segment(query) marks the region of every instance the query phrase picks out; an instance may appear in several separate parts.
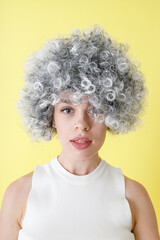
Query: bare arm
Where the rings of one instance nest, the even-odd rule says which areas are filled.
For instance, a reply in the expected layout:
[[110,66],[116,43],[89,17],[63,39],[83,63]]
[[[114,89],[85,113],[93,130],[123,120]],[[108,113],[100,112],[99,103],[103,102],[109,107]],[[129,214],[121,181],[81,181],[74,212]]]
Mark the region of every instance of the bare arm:
[[135,223],[133,231],[136,240],[160,240],[157,221],[155,211],[153,205],[149,196],[144,186],[136,181],[132,180],[128,178],[127,185],[128,193],[128,197],[129,197],[133,207],[135,219]]
[[1,208],[0,215],[0,240],[17,240],[18,238],[19,231],[20,229],[19,220],[21,216],[22,211],[21,206],[21,179],[18,179],[9,185],[5,192]]

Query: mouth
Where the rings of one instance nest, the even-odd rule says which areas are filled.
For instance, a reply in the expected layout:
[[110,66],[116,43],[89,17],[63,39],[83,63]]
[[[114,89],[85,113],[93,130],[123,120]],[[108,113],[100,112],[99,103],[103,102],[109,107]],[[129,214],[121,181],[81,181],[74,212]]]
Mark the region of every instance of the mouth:
[[69,141],[73,142],[82,143],[91,142],[91,140],[86,137],[78,136]]
[[88,142],[92,142],[89,140],[90,141],[78,140],[70,140],[71,142],[75,142],[81,144],[87,143]]
[[84,141],[80,140],[74,141],[72,140],[70,141],[71,143],[75,148],[80,150],[85,149],[89,147],[91,145],[92,141]]

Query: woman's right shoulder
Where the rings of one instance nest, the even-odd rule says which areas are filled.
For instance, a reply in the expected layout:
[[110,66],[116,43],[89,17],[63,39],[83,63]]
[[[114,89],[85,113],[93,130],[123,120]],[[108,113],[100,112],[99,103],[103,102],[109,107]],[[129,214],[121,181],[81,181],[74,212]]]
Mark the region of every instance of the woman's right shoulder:
[[5,192],[4,196],[8,197],[6,198],[10,197],[14,198],[14,196],[18,199],[16,200],[24,199],[25,197],[28,193],[28,191],[30,191],[32,183],[32,178],[34,171],[30,172],[24,175],[10,183],[7,188]]
[[[19,211],[18,222],[21,223],[21,220],[23,217],[25,210],[28,197],[30,191],[32,186],[32,179],[34,171],[32,171],[22,176],[14,181],[8,186],[6,191],[10,192],[10,196],[11,195],[13,191],[17,197],[17,200],[19,204]],[[9,193],[8,194],[9,196]]]
[[17,188],[19,185],[19,189],[20,199],[21,199],[19,204],[21,209],[20,212],[20,213],[19,217],[18,222],[20,226],[20,228],[22,228],[22,224],[26,210],[27,201],[29,194],[30,191],[32,186],[32,179],[34,171],[30,172],[21,177],[15,181],[15,183],[13,181],[13,185],[14,183],[15,185],[15,189],[17,184]]
[[34,170],[25,175],[17,179],[8,185],[8,186],[4,194],[0,214],[0,234],[2,237],[3,235],[5,239],[11,239],[11,237],[15,236],[15,239],[18,235],[18,231],[22,228],[21,223],[22,217],[23,217],[26,204],[27,200],[32,184],[32,178]]
[[21,197],[19,198],[21,199],[27,194],[31,187],[32,183],[32,178],[34,171],[30,172],[22,176],[11,183],[9,184],[6,190],[6,192],[11,192],[9,193],[13,192],[16,193],[17,197]]

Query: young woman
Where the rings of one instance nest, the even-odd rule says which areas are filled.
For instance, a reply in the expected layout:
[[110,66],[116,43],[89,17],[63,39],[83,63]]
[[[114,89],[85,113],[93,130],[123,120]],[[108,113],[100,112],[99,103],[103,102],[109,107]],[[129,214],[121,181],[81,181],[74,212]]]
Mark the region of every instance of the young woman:
[[100,26],[94,25],[91,30],[85,30],[82,36],[80,30],[74,30],[70,37],[57,38],[47,42],[43,47],[29,58],[26,65],[26,85],[22,92],[21,99],[17,105],[23,117],[26,129],[34,141],[43,140],[49,141],[57,133],[62,149],[61,153],[46,164],[36,166],[35,170],[10,184],[5,193],[0,215],[0,240],[6,240],[16,239],[23,240],[76,240],[107,240],[152,240],[159,240],[158,226],[154,209],[148,193],[141,184],[123,175],[122,170],[111,165],[101,158],[98,152],[104,143],[107,131],[116,134],[125,134],[134,129],[139,120],[138,115],[143,109],[144,98],[146,91],[143,75],[126,55],[127,51],[126,45],[115,43]]

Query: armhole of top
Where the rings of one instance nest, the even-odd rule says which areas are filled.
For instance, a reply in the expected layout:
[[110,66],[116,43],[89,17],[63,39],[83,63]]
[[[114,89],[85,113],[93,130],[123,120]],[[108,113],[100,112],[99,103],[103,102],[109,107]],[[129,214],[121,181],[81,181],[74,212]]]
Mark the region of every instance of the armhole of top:
[[126,191],[125,178],[124,176],[121,168],[117,168],[119,171],[120,178],[121,184],[121,194],[124,199],[127,210],[129,221],[129,227],[131,231],[132,229],[132,214],[130,206],[128,201],[126,197],[126,193],[125,195]]
[[31,188],[29,192],[26,204],[26,208],[24,217],[21,226],[22,224],[22,228],[23,230],[25,220],[27,216],[28,209],[31,196],[32,192],[32,191],[34,188],[36,184],[35,177],[36,179],[37,170],[39,167],[39,165],[36,165],[33,172],[31,184]]

